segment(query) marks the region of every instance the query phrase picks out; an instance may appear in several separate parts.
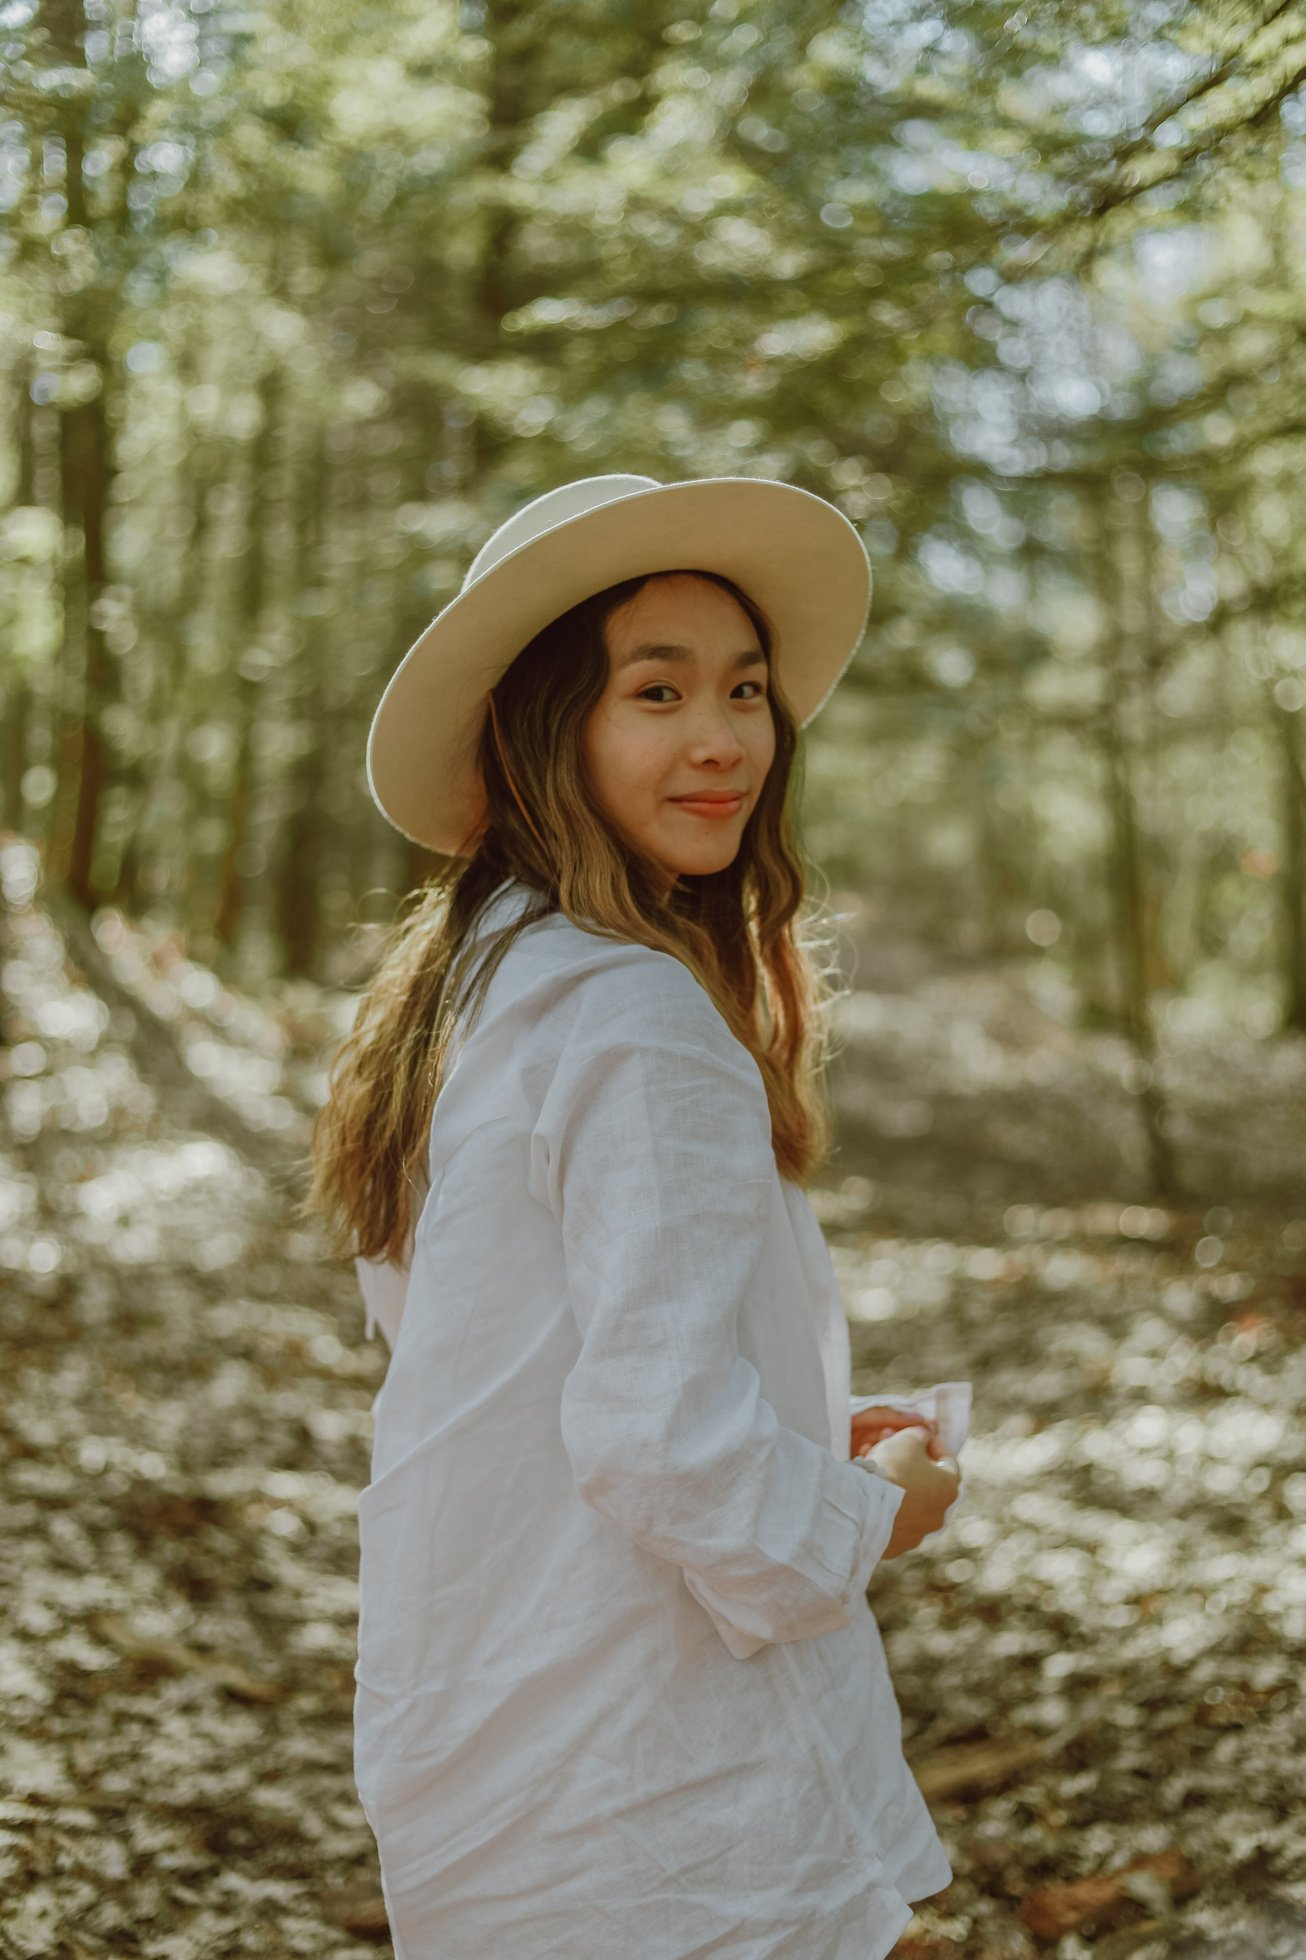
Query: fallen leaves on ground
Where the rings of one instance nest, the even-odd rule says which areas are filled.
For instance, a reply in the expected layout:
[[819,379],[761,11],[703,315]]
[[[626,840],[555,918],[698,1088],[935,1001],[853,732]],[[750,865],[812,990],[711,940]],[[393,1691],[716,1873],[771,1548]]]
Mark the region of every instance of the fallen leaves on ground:
[[[1093,1152],[1073,1143],[1102,1122],[1093,1068],[1062,1029],[1049,1043],[1057,1095],[1044,1107],[1032,1026],[993,984],[866,1010],[856,1092],[873,1114],[884,1030],[916,1043],[909,1084],[890,1070],[884,1100],[900,1150],[878,1130],[863,1157],[854,1125],[828,1184],[815,1193],[849,1309],[858,1390],[911,1390],[950,1377],[976,1384],[973,1437],[963,1453],[964,1496],[946,1533],[873,1577],[907,1745],[952,1859],[953,1884],[921,1902],[894,1960],[1273,1960],[1306,1951],[1304,1721],[1299,1688],[1306,1646],[1306,1213],[1282,1196],[1288,1112],[1301,1077],[1241,1049],[1200,1076],[1223,1113],[1207,1166],[1235,1170],[1240,1114],[1273,1105],[1273,1119],[1226,1188],[1181,1201],[1099,1177]],[[324,1259],[316,1235],[296,1224],[292,1162],[303,1155],[315,1045],[342,1022],[340,1000],[295,998],[293,1010],[244,1000],[156,938],[112,917],[89,927],[83,965],[38,903],[13,908],[0,958],[0,1954],[4,1960],[357,1959],[389,1950],[374,1847],[352,1785],[358,1493],[368,1476],[372,1401],[385,1375],[381,1342],[365,1345],[354,1275]],[[905,1091],[933,1111],[929,1128],[891,1116]],[[993,1078],[995,1123],[985,1130],[982,1074]],[[1023,1107],[1030,1120],[1020,1149],[1003,1154]]]

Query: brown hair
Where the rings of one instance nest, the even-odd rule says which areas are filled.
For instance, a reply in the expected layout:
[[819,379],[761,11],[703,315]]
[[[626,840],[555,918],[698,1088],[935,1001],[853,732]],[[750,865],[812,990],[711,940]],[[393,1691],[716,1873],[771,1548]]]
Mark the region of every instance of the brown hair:
[[[340,1255],[404,1259],[414,1221],[412,1204],[451,1037],[462,1011],[475,1012],[512,941],[535,920],[558,911],[590,932],[668,952],[688,966],[760,1069],[770,1105],[774,1153],[781,1174],[807,1181],[829,1149],[830,1121],[821,1078],[830,1050],[828,1008],[835,997],[814,912],[798,923],[805,881],[789,809],[801,781],[796,720],[775,683],[772,631],[760,609],[728,577],[694,572],[728,592],[751,620],[767,659],[776,751],[732,863],[717,873],[683,877],[667,893],[664,874],[605,822],[590,791],[582,749],[582,729],[609,680],[606,619],[649,581],[637,576],[593,595],[550,623],[519,653],[497,684],[477,749],[487,813],[468,857],[452,857],[422,887],[392,929],[353,1023],[330,1068],[327,1099],[316,1115],[311,1143],[312,1181],[300,1213],[324,1215]],[[470,939],[486,901],[511,876],[536,894],[521,916],[475,945]]]

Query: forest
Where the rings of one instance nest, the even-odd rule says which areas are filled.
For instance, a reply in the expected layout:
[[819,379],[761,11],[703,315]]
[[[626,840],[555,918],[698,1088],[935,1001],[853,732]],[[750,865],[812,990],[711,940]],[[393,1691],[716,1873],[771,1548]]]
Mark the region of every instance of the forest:
[[872,1582],[913,1762],[956,1871],[899,1942],[905,1960],[1306,1954],[1301,1672],[1306,1652],[1306,742],[1306,492],[1306,18],[1292,0],[542,0],[280,0],[0,0],[0,1759],[0,1960],[172,1960],[389,1951],[374,1849],[350,1775],[357,1529],[383,1345],[364,1341],[356,1281],[297,1214],[313,1114],[388,927],[441,863],[385,824],[367,792],[364,743],[384,683],[498,524],[533,495],[596,472],[780,478],[826,497],[859,529],[874,572],[865,642],[802,747],[801,846],[848,979],[831,1082],[838,1143],[811,1192],[845,1293],[858,1392],[971,1379],[976,1403],[957,1521]]

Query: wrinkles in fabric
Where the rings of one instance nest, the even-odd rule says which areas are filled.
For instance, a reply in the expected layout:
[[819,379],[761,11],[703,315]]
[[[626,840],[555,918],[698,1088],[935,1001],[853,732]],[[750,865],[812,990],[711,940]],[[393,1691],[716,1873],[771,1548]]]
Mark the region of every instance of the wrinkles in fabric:
[[668,955],[599,938],[556,916],[530,926],[508,951],[438,1100],[430,1138],[428,1184],[407,1266],[359,1278],[393,1351],[376,1404],[372,1480],[359,1497],[360,1609],[355,1726],[355,1780],[377,1843],[398,1960],[482,1960],[498,1952],[603,1960],[638,1949],[640,1960],[881,1960],[909,1920],[911,1903],[950,1881],[944,1850],[901,1752],[901,1721],[867,1593],[902,1493],[847,1462],[850,1414],[848,1329],[827,1248],[804,1194],[777,1175],[761,1075],[690,974]]

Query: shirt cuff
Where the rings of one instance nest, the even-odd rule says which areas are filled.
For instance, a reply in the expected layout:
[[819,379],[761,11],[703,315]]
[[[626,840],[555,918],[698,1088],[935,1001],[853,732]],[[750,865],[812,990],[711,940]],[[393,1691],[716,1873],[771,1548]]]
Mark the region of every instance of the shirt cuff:
[[[763,1647],[787,1638],[812,1637],[844,1628],[850,1623],[852,1605],[859,1596],[864,1598],[873,1571],[889,1541],[905,1492],[877,1466],[863,1468],[853,1459],[846,1464],[835,1461],[837,1482],[827,1489],[828,1515],[837,1520],[844,1551],[838,1570],[850,1574],[840,1593],[828,1595],[824,1613],[810,1616],[801,1632],[745,1630],[727,1615],[728,1596],[691,1568],[682,1568],[682,1577],[689,1592],[708,1614],[728,1651],[737,1659],[748,1659]],[[833,1545],[822,1560],[837,1585]]]
[[868,1459],[850,1459],[850,1467],[873,1485],[872,1495],[875,1501],[863,1530],[859,1557],[850,1586],[850,1597],[859,1592],[864,1595],[869,1585],[873,1571],[880,1561],[891,1537],[895,1521],[906,1494],[903,1487],[893,1482],[879,1465]]

